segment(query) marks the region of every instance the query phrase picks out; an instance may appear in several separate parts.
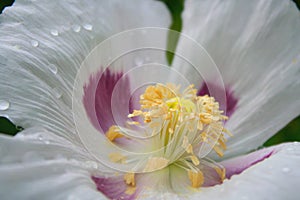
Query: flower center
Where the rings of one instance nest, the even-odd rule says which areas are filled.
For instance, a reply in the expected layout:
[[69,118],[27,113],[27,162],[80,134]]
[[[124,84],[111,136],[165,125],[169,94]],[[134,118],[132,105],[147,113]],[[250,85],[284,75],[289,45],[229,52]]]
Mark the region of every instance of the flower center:
[[[181,93],[178,86],[170,84],[164,85],[158,84],[153,86],[149,86],[140,97],[140,110],[135,110],[127,116],[132,119],[140,116],[143,122],[135,121],[130,121],[130,125],[147,127],[152,137],[150,139],[153,149],[163,149],[159,156],[147,158],[148,160],[145,165],[144,172],[149,172],[161,169],[170,165],[175,165],[185,170],[190,181],[192,187],[199,188],[204,182],[204,176],[203,165],[213,168],[223,181],[225,177],[225,169],[206,157],[206,156],[212,149],[221,157],[226,147],[226,140],[224,133],[230,134],[223,126],[223,120],[229,119],[225,116],[221,114],[224,112],[219,110],[219,104],[214,98],[207,95],[203,96],[197,96],[197,91],[192,84]],[[107,138],[112,141],[125,135],[120,127],[112,126],[106,134]],[[127,184],[135,183],[133,173],[130,173],[130,177],[128,174],[124,177]],[[123,158],[116,155],[114,160]]]

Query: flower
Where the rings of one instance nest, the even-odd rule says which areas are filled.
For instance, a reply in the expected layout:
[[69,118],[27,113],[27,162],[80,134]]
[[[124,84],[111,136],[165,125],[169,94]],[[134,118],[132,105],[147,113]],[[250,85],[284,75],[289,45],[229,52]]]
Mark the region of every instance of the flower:
[[[110,61],[109,56],[115,56],[126,50],[126,45],[133,48],[144,42],[143,29],[137,29],[141,34],[130,38],[131,31],[115,36],[114,40],[108,40],[100,49],[96,45],[115,33],[129,29],[148,26],[167,27],[170,21],[166,9],[160,1],[131,1],[125,4],[115,0],[96,2],[87,3],[72,1],[57,2],[47,1],[30,2],[20,1],[0,15],[0,71],[2,75],[0,82],[0,116],[6,116],[25,129],[14,137],[1,136],[0,173],[0,194],[3,199],[74,199],[130,199],[136,198],[147,199],[181,198],[196,199],[268,199],[272,193],[272,199],[296,199],[299,176],[297,169],[300,158],[300,145],[294,142],[250,152],[259,147],[263,142],[300,113],[299,88],[299,45],[299,14],[294,4],[288,1],[275,0],[271,1],[187,1],[183,15],[184,27],[183,32],[189,37],[181,36],[176,52],[184,55],[186,60],[196,62],[195,69],[177,55],[170,71],[154,63],[165,63],[164,58],[150,49],[140,53],[138,58],[145,57],[144,61],[136,60],[130,53],[115,61]],[[188,37],[194,38],[207,50],[219,68],[212,75],[206,72],[207,67],[214,64],[208,59],[204,64],[199,62],[198,57],[205,58],[206,53],[199,54],[194,44],[189,42]],[[132,86],[138,86],[154,77],[160,83],[132,91]],[[188,79],[186,90],[177,87],[176,81],[181,76]],[[151,37],[151,41],[166,44],[166,37],[158,38]],[[164,29],[145,29],[151,34],[159,30],[166,36]],[[149,130],[154,131],[154,137],[148,137]],[[225,84],[220,84],[218,74]],[[169,80],[176,85],[166,85]],[[99,134],[94,138],[94,131]],[[200,77],[199,72],[206,74]]]

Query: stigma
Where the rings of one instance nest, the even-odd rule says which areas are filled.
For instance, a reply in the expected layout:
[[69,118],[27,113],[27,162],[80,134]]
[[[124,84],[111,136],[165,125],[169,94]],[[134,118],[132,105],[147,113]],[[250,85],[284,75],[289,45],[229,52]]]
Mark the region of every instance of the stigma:
[[[223,182],[225,175],[225,169],[206,157],[209,152],[214,151],[218,156],[222,157],[226,148],[226,139],[225,134],[231,136],[229,132],[223,127],[224,121],[228,119],[219,108],[219,104],[214,98],[207,95],[201,96],[197,96],[197,91],[192,84],[181,92],[180,87],[172,84],[157,84],[147,87],[145,91],[140,97],[140,109],[134,111],[127,116],[132,120],[127,124],[130,126],[146,126],[151,133],[151,143],[154,149],[164,149],[159,157],[149,157],[144,167],[144,172],[149,172],[161,169],[173,165],[185,169],[192,188],[198,188],[202,186],[205,180],[205,171],[203,166],[209,167],[215,171]],[[107,138],[112,142],[116,139],[120,138],[124,136],[121,129],[116,126],[112,126],[106,134]],[[129,176],[125,176],[124,181],[131,186],[135,185],[134,177],[131,172]],[[137,118],[141,119],[138,121],[133,121]]]

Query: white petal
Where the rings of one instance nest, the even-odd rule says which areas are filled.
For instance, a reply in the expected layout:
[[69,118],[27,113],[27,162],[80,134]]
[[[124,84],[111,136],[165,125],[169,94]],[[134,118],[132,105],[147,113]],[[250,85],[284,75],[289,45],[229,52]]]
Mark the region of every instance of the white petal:
[[[33,140],[29,137],[23,137],[22,133],[14,138],[0,135],[0,193],[1,199],[89,199],[106,199],[96,188],[96,186],[91,177],[93,173],[100,174],[105,173],[103,166],[95,161],[89,160],[89,155],[84,153],[81,149],[75,149],[74,145],[56,137],[55,141],[44,138],[39,140]],[[50,134],[43,135],[42,132],[34,131],[41,136],[46,136],[50,139]],[[58,141],[64,143],[60,145]],[[33,130],[29,129],[33,134]]]
[[[199,1],[187,0],[183,16],[184,24],[183,33],[193,38],[206,49],[219,68],[221,74],[225,84],[230,86],[238,100],[237,109],[226,124],[226,128],[230,130],[235,136],[229,139],[227,152],[225,152],[225,157],[247,152],[259,146],[300,113],[300,101],[299,97],[300,91],[300,45],[300,24],[299,11],[291,1],[274,0],[270,1],[259,0],[251,1],[221,1],[217,0],[209,1]],[[188,66],[182,66],[180,60],[175,59],[174,64],[190,81],[200,88],[202,80],[197,71],[190,70]],[[183,43],[179,43],[178,49],[182,49],[187,51],[191,49]],[[191,53],[191,58],[199,56]]]
[[71,98],[74,80],[78,69],[83,60],[95,45],[112,35],[126,29],[149,26],[162,27],[167,27],[169,23],[169,16],[165,7],[161,2],[153,1],[128,1],[125,5],[122,1],[114,0],[112,1],[91,1],[87,2],[77,1],[17,1],[13,7],[7,8],[0,18],[1,22],[0,29],[0,72],[1,76],[0,85],[0,102],[8,106],[0,108],[0,115],[9,117],[15,123],[25,128],[36,126],[42,126],[55,133],[75,141],[80,144],[78,136],[72,133],[76,133],[71,110]]
[[[142,199],[155,199],[158,197],[161,199],[193,199],[197,200],[199,199],[204,200],[219,199],[226,200],[241,199],[245,200],[256,199],[258,200],[269,199],[279,200],[284,199],[294,200],[298,199],[298,189],[300,174],[299,170],[300,164],[300,143],[290,143],[268,148],[277,152],[272,155],[272,156],[252,166],[239,175],[232,176],[230,180],[225,180],[222,184],[206,188],[201,188],[197,191],[190,188],[188,193],[175,194],[176,189],[186,186],[184,183],[184,178],[180,176],[175,176],[173,182],[173,187],[170,188],[170,182],[163,180],[168,178],[161,176],[159,184],[154,185],[151,189],[144,191],[144,195],[139,197]],[[172,178],[172,173],[167,175]],[[164,188],[164,192],[158,188]],[[153,179],[156,175],[152,175]],[[158,183],[158,181],[153,183]]]
[[197,199],[202,196],[205,199],[216,199],[220,198],[225,199],[258,199],[258,200],[271,198],[275,200],[287,199],[294,200],[298,199],[298,186],[300,175],[298,168],[299,168],[300,158],[300,143],[288,143],[290,144],[285,144],[275,147],[278,151],[278,152],[261,162],[260,162],[244,171],[242,174],[234,176],[229,180],[220,185],[202,190],[204,191],[193,198]]
[[36,163],[8,165],[2,165],[0,168],[0,191],[1,199],[7,200],[10,199],[72,199],[106,199],[102,193],[98,192],[88,172],[79,168],[68,161],[60,160],[55,161],[47,161]]
[[47,161],[56,160],[73,160],[87,169],[103,173],[110,173],[114,172],[105,166],[101,163],[96,161],[87,151],[86,149],[78,147],[67,140],[57,136],[55,134],[32,128],[30,128],[21,132],[15,137],[0,135],[0,165],[13,165],[23,163],[31,163]]

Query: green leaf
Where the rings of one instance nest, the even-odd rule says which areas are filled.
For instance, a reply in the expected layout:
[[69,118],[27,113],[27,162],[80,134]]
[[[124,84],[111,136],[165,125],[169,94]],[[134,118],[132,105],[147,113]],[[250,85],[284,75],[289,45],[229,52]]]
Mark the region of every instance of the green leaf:
[[20,131],[24,129],[22,128],[17,126],[12,123],[11,121],[4,117],[0,117],[0,133],[4,133],[5,134],[14,136],[15,135]]
[[172,22],[169,28],[171,31],[169,31],[167,44],[167,48],[168,50],[166,54],[167,58],[168,64],[171,65],[174,57],[174,53],[172,52],[175,52],[176,48],[180,35],[179,33],[177,34],[173,32],[174,31],[181,32],[182,28],[182,19],[181,15],[184,9],[184,0],[159,0],[165,3],[170,12],[172,20]]
[[297,118],[292,121],[285,127],[272,137],[267,141],[264,144],[265,147],[274,145],[279,144],[285,142],[300,141],[300,116],[297,117]]
[[0,3],[0,14],[1,14],[5,7],[9,6],[13,6],[12,5],[14,2],[14,0],[1,0]]

